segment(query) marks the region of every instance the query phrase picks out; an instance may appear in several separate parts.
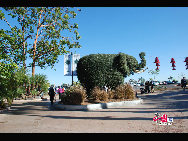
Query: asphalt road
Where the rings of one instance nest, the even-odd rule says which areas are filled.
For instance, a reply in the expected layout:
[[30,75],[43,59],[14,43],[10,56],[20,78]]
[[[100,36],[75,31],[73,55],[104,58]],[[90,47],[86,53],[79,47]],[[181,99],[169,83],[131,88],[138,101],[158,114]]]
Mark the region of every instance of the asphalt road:
[[[166,87],[168,89],[174,88],[181,89],[181,87],[179,86],[176,85],[178,84],[170,84],[168,85],[159,85],[157,86]],[[134,90],[140,91],[140,88],[145,88],[145,86],[133,86]],[[156,87],[155,85],[154,87]]]
[[[3,133],[43,133],[76,133],[80,132],[83,133],[129,133],[127,132],[136,133],[134,132],[143,133],[173,133],[177,133],[188,132],[188,91],[177,90],[175,91],[168,91],[157,93],[137,95],[145,101],[141,104],[133,106],[117,107],[116,108],[104,109],[93,111],[59,111],[54,109],[50,105],[50,101],[22,101],[16,100],[13,104],[10,111],[7,111],[0,114],[0,132]],[[159,125],[153,121],[153,118],[157,112],[160,114],[165,114],[169,117],[173,117],[173,121],[172,125]]]

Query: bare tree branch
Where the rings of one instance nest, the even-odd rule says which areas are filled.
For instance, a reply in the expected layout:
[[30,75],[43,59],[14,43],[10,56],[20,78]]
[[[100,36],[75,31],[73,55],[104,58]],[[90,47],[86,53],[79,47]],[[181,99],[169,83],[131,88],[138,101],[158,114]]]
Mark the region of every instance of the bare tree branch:
[[4,20],[7,24],[8,24],[11,29],[12,29],[11,25],[9,23],[6,19],[5,17]]

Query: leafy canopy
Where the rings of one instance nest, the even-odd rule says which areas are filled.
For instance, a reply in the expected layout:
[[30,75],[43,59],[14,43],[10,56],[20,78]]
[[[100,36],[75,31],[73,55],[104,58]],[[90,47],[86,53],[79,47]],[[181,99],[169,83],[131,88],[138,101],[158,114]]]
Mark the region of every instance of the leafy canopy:
[[[28,65],[32,67],[32,63],[35,63],[42,68],[49,66],[53,66],[58,60],[58,56],[65,53],[69,53],[69,49],[74,48],[79,48],[81,47],[78,41],[81,37],[78,32],[78,24],[73,22],[73,20],[77,15],[75,8],[55,7],[4,7],[0,12],[0,19],[5,21],[9,26],[11,30],[7,30],[1,29],[0,32],[0,40],[3,44],[0,53],[3,57],[3,53],[7,54],[12,58],[15,63],[19,64],[25,60],[29,57],[33,59],[33,62]],[[7,20],[6,16],[10,16],[14,20],[15,18],[15,25],[11,25]],[[5,15],[5,12],[3,13],[4,10],[9,15]],[[25,50],[25,54],[23,53]]]

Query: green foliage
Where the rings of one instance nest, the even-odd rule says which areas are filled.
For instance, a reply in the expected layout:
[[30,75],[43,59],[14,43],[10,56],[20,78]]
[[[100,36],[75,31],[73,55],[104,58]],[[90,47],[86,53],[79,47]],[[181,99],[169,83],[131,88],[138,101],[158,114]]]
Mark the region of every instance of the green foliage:
[[152,78],[149,79],[151,80],[155,80],[155,76],[159,74],[160,70],[149,70],[148,73],[149,74],[154,76],[154,79]]
[[145,53],[143,52],[142,51],[139,55],[139,56],[141,59],[141,64],[140,62],[138,70],[140,68],[144,68],[146,65],[146,61],[144,55],[145,57]]
[[2,109],[6,108],[6,106],[5,101],[1,100],[0,103],[0,110],[2,107]]
[[17,96],[17,88],[18,86],[14,71],[15,71],[17,67],[15,63],[3,61],[1,62],[0,63],[0,100],[2,104],[3,102],[3,100],[7,99],[11,99],[11,100],[15,97]]
[[46,75],[40,74],[36,74],[34,77],[29,75],[28,73],[27,75],[27,71],[23,68],[19,68],[15,73],[15,77],[17,82],[18,89],[17,90],[18,95],[25,94],[31,94],[26,92],[28,91],[26,91],[26,90],[31,88],[31,85],[34,84],[33,89],[34,87],[34,89],[30,91],[29,89],[30,93],[34,95],[38,95],[42,92],[46,93],[48,90],[48,81]]
[[172,82],[173,78],[171,75],[168,79],[169,79],[169,82],[171,80]]
[[19,29],[15,26],[16,27],[12,27],[11,30],[5,30],[1,29],[0,32],[0,47],[1,45],[0,52],[0,57],[1,55],[0,59],[10,59],[8,60],[12,59],[12,61],[18,65],[26,59],[25,56],[24,54],[23,56],[23,52],[22,43],[23,43],[21,33]]
[[18,68],[16,72],[15,71],[15,75],[17,82],[18,86],[20,87],[24,86],[25,83],[28,83],[29,79],[29,75],[28,75],[26,70],[23,68]]
[[142,85],[143,84],[145,83],[145,79],[142,77],[138,78],[138,79]]
[[48,90],[48,84],[47,86],[48,81],[46,75],[40,74],[36,74],[34,77],[34,79],[35,89],[41,93],[41,92],[45,92],[45,94]]
[[[87,92],[89,96],[91,91],[95,86],[99,86],[97,87],[102,88],[106,86],[110,88],[115,89],[118,85],[123,84],[124,80],[124,77],[126,77],[135,72],[135,70],[140,69],[145,66],[145,61],[141,61],[139,65],[137,60],[132,56],[122,53],[118,53],[120,54],[94,54],[88,55],[83,57],[78,61],[77,68],[78,79],[82,85],[86,88]],[[144,58],[145,53],[141,53],[142,60],[146,60]]]
[[26,94],[26,88],[22,86],[23,87],[18,87],[17,90],[18,97],[20,97],[23,93],[23,95]]
[[36,89],[32,89],[34,90],[31,90],[32,95],[36,96],[40,94],[39,93]]
[[[1,29],[0,32],[0,44],[1,46],[0,53],[4,58],[8,56],[18,65],[21,63],[24,65],[28,57],[32,59],[32,62],[27,66],[35,68],[35,65],[44,68],[48,66],[53,67],[56,62],[58,62],[58,56],[64,54],[69,53],[69,49],[74,48],[79,48],[81,47],[78,41],[81,37],[79,36],[78,29],[78,24],[73,21],[74,18],[76,18],[76,8],[62,7],[5,7],[0,9],[0,19],[4,21],[10,28],[9,30],[5,30]],[[13,18],[12,19],[16,26],[9,24],[9,18]],[[7,12],[8,16],[3,13]]]
[[36,95],[37,95],[42,92],[47,92],[48,90],[48,82],[45,75],[37,74],[36,73],[36,78],[34,79],[27,74],[24,68],[18,68],[16,64],[14,63],[10,63],[7,61],[4,61],[0,62],[0,100],[2,105],[0,106],[3,106],[4,101],[7,100],[8,104],[9,105],[10,105],[13,99],[20,96],[20,95],[25,94],[28,92],[25,90],[31,88],[31,81],[34,81],[34,84],[36,84],[34,88],[31,92],[31,94]]
[[[19,95],[24,94],[30,94],[30,92],[35,95],[44,92],[48,92],[48,83],[45,75],[35,74],[35,66],[38,66],[42,68],[49,66],[53,67],[56,62],[58,62],[58,56],[64,54],[69,53],[69,49],[74,48],[79,48],[81,47],[78,41],[81,37],[79,36],[78,29],[78,24],[73,21],[77,14],[75,8],[53,7],[2,7],[0,10],[0,20],[4,21],[10,28],[6,30],[2,29],[0,31],[0,89],[0,101],[9,98],[13,98]],[[32,77],[26,73],[26,67],[32,67]],[[31,61],[28,66],[26,66],[26,61],[29,57]],[[23,68],[16,71],[18,66]],[[10,24],[10,18],[13,21]]]

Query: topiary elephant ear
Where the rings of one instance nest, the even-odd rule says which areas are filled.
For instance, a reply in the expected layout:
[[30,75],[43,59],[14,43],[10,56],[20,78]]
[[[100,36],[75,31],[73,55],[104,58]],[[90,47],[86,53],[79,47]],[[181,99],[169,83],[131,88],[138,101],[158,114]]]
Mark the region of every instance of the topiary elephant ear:
[[113,65],[118,71],[122,73],[124,77],[128,76],[126,75],[129,74],[129,69],[127,65],[127,58],[126,54],[122,53],[119,53],[114,59],[114,63],[113,61],[114,64]]

